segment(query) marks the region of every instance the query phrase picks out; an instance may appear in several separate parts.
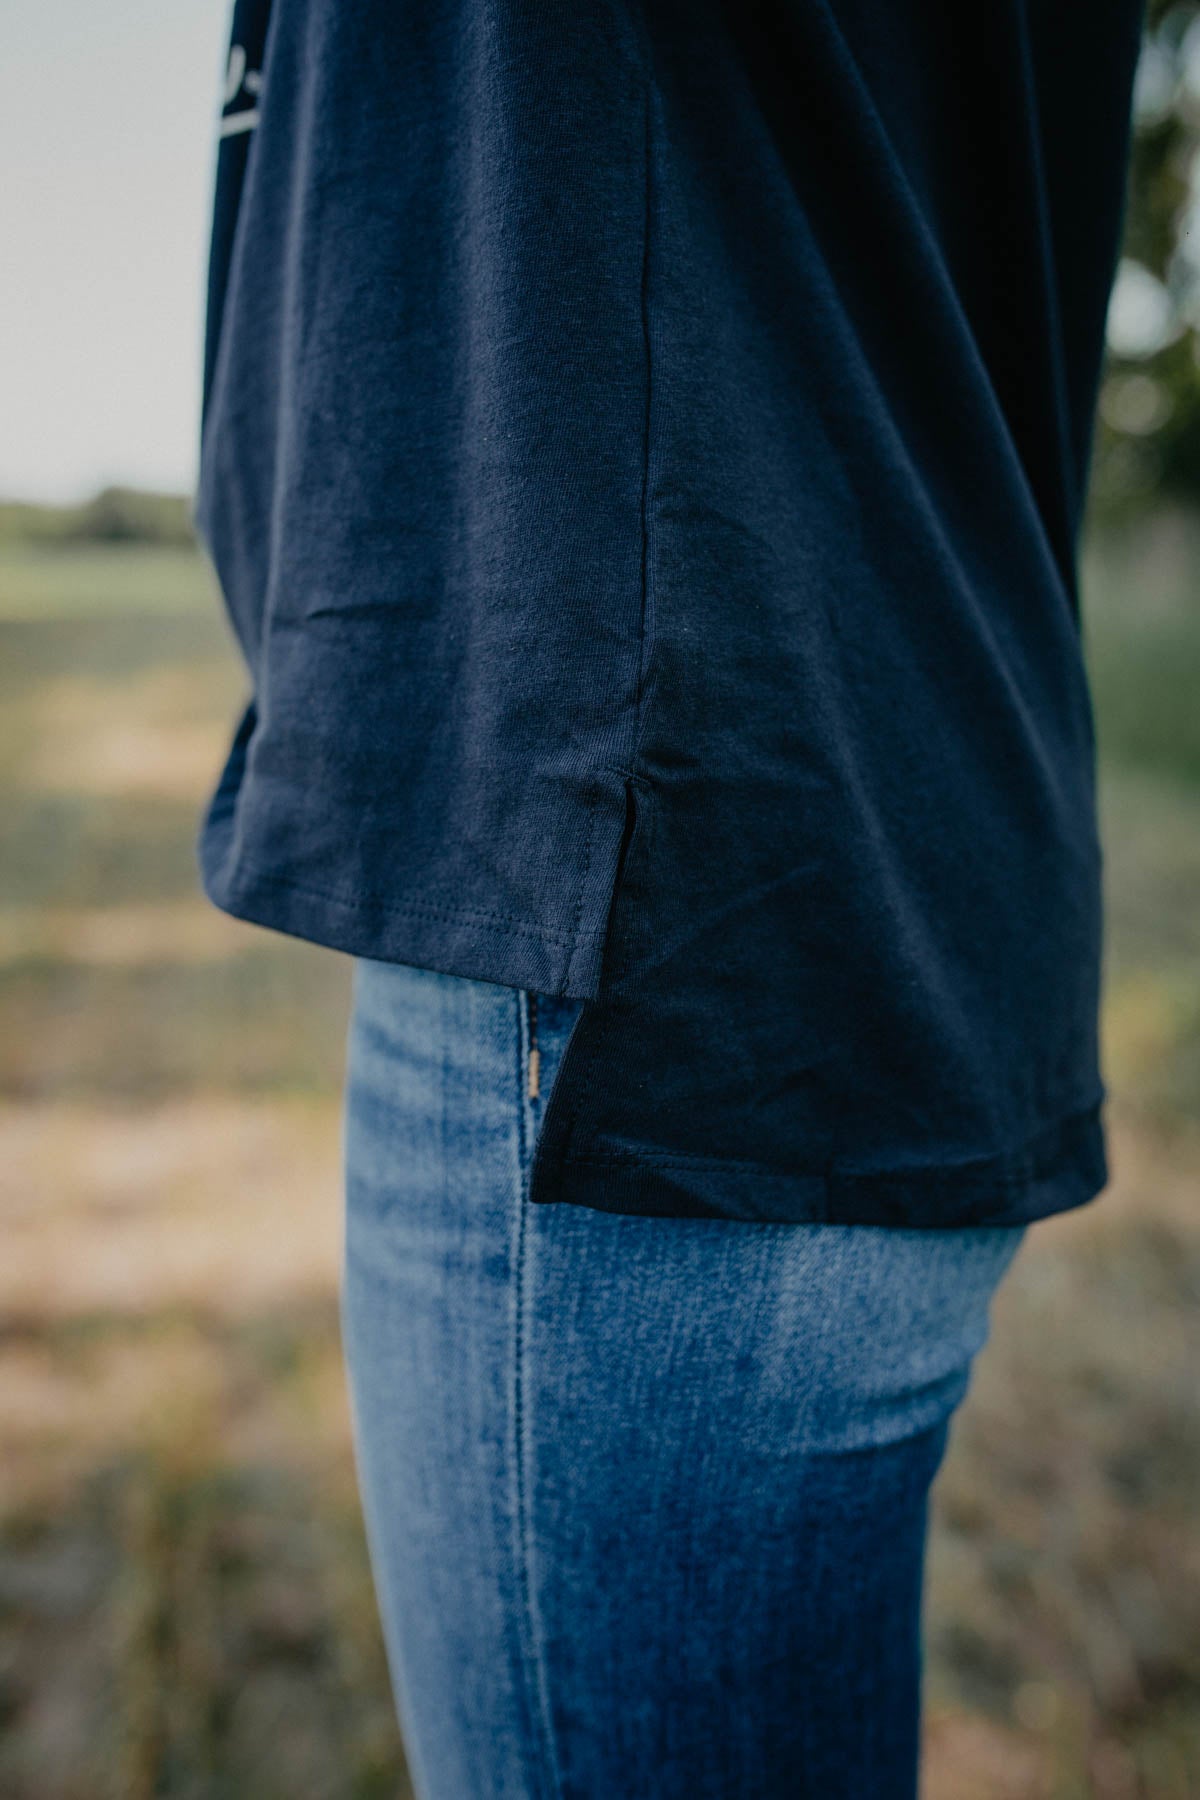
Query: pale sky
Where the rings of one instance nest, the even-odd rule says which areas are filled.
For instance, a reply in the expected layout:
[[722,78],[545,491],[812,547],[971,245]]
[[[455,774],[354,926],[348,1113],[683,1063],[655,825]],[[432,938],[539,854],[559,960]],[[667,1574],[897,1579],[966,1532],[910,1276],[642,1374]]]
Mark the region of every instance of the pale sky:
[[187,492],[194,484],[198,443],[205,264],[218,109],[230,14],[229,0],[0,0],[0,498],[76,500],[108,481]]

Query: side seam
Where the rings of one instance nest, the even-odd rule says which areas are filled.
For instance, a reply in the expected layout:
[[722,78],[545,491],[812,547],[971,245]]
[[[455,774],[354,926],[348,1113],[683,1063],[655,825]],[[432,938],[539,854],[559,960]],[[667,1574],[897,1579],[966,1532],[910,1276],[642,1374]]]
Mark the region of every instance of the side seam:
[[533,1735],[539,1747],[537,1787],[548,1800],[558,1800],[561,1788],[532,1579],[532,1529],[528,1473],[526,1384],[527,1380],[526,1306],[527,1300],[529,1209],[527,1203],[530,1159],[529,1108],[526,1085],[529,1056],[528,989],[515,990],[516,1022],[516,1088],[519,1173],[512,1238],[513,1335],[512,1410],[514,1487],[512,1542],[521,1607],[520,1632],[525,1700]]

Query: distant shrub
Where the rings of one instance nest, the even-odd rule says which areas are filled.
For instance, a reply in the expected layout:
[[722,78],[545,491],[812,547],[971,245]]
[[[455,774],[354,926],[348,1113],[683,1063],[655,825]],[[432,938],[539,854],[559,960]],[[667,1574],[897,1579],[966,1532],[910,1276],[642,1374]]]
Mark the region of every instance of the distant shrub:
[[54,506],[23,502],[0,502],[0,541],[79,543],[136,543],[190,547],[196,541],[190,515],[190,496],[160,493],[111,485],[97,492],[92,498],[76,506]]
[[89,541],[144,542],[160,544],[191,544],[194,540],[187,497],[113,486],[104,488],[78,510],[65,535]]

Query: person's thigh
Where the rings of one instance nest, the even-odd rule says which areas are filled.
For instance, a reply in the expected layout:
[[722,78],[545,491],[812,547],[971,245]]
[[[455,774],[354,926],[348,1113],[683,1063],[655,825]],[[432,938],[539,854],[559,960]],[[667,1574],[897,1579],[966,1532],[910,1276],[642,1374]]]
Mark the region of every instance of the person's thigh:
[[345,1117],[346,1213],[342,1313],[359,1478],[374,1575],[408,1757],[418,1793],[432,1800],[535,1794],[526,1772],[538,1763],[536,1697],[529,1686],[528,1603],[518,1525],[516,1194],[521,1183],[521,1149],[515,1127],[518,1088],[517,995],[496,985],[445,980],[414,969],[357,963],[348,1060]]
[[[428,1800],[522,1796],[909,1796],[915,1792],[920,1674],[919,1624],[927,1494],[987,1323],[987,1302],[1022,1236],[1019,1231],[932,1232],[633,1218],[528,1204],[525,1186],[542,1103],[525,1092],[526,1010],[515,991],[382,964],[358,964],[346,1091],[347,1228],[343,1310],[364,1507],[397,1697],[418,1790]],[[548,1093],[575,1006],[539,998],[542,1094]]]

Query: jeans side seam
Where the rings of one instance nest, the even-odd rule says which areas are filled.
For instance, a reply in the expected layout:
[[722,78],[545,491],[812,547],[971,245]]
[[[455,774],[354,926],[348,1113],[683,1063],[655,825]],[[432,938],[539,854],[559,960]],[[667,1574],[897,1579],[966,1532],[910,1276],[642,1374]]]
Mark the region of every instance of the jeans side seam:
[[513,1541],[521,1614],[519,1628],[526,1706],[540,1751],[538,1788],[552,1800],[558,1800],[561,1791],[546,1682],[533,1596],[531,1566],[531,1533],[525,1439],[525,1398],[526,1356],[525,1323],[526,1239],[529,1223],[527,1197],[531,1136],[531,1103],[527,1098],[526,990],[516,991],[517,1032],[518,1179],[513,1258],[513,1375],[512,1396],[515,1493]]

